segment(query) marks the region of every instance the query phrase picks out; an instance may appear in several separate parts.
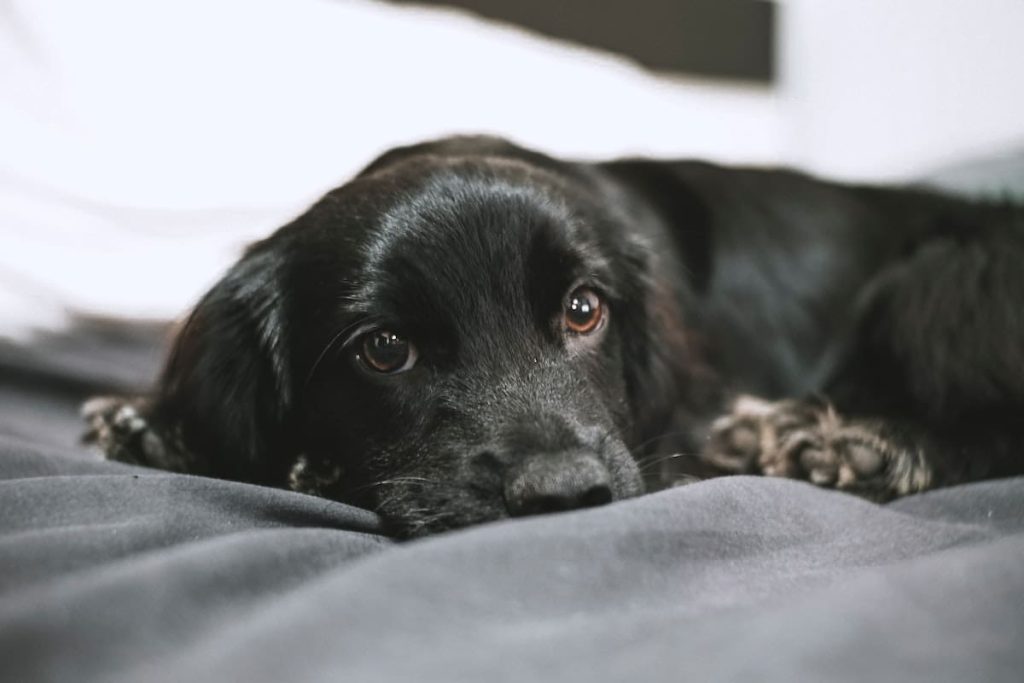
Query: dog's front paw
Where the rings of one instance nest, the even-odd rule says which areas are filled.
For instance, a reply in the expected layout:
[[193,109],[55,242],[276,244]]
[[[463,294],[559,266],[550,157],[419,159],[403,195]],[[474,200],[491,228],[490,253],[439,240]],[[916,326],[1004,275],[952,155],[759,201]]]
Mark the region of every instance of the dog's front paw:
[[324,497],[331,497],[332,490],[338,487],[343,478],[343,469],[337,462],[327,458],[318,458],[303,454],[299,454],[296,459],[289,473],[288,480],[288,487],[295,492]]
[[87,426],[82,438],[84,443],[96,446],[103,456],[111,460],[154,467],[172,471],[191,471],[188,459],[175,439],[172,444],[153,426],[146,414],[146,400],[114,397],[95,397],[82,404],[81,415]]
[[803,479],[820,486],[844,490],[875,500],[884,500],[929,488],[933,476],[920,449],[901,447],[885,436],[885,423],[881,421],[846,421],[827,404],[816,401],[792,401],[770,402],[750,397],[742,397],[735,402],[731,413],[714,421],[703,455],[705,462],[727,473],[742,473]]
[[81,409],[81,416],[88,426],[83,438],[83,442],[97,446],[100,452],[108,459],[142,464],[148,460],[149,454],[159,456],[164,451],[162,442],[149,428],[147,421],[142,415],[142,408],[138,401],[114,397],[95,397],[85,402]]
[[751,396],[742,396],[734,401],[730,413],[719,418],[712,423],[710,432],[701,457],[705,462],[722,471],[735,474],[768,474],[774,476],[796,476],[797,471],[789,460],[777,457],[785,439],[813,428],[817,423],[817,416],[811,408],[797,401],[770,402]]

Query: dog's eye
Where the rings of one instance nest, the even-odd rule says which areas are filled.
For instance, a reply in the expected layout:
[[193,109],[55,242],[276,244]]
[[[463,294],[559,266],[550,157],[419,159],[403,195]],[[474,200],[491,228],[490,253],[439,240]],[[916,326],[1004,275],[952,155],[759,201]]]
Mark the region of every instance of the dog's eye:
[[397,334],[385,329],[376,329],[363,335],[358,356],[363,363],[371,370],[381,373],[394,373],[403,372],[410,369],[414,366],[418,356],[416,349],[410,342]]
[[576,334],[590,334],[598,328],[604,316],[604,307],[601,299],[592,289],[581,287],[572,291],[566,301],[563,315],[566,329],[570,332]]

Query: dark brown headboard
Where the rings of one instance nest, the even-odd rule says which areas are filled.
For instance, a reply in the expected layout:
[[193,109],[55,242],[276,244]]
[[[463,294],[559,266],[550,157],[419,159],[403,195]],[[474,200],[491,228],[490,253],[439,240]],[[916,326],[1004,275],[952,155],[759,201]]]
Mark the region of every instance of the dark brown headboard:
[[399,4],[442,5],[463,8],[487,18],[513,23],[549,36],[620,53],[653,70],[766,83],[773,81],[776,4],[766,0],[390,0]]

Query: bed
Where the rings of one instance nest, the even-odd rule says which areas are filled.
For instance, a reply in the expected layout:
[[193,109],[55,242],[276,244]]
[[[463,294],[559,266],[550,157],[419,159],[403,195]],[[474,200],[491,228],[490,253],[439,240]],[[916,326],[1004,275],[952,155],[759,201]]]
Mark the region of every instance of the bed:
[[744,476],[714,479],[596,509],[497,523],[400,545],[382,534],[375,515],[336,502],[274,489],[143,469],[104,461],[75,444],[79,400],[96,390],[135,390],[151,382],[168,330],[165,326],[82,319],[74,331],[37,338],[33,345],[0,344],[0,680],[11,681],[531,681],[824,680],[1019,681],[1024,665],[1024,477],[934,491],[881,506],[798,482]]

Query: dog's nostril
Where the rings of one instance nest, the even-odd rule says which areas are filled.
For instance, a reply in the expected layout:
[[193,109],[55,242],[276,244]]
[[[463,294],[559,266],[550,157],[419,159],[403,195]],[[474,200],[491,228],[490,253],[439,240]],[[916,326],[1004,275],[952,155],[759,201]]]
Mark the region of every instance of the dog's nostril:
[[510,514],[514,516],[541,514],[602,505],[611,502],[613,498],[608,470],[594,456],[587,454],[567,454],[569,455],[537,456],[527,459],[505,484],[505,500]]

